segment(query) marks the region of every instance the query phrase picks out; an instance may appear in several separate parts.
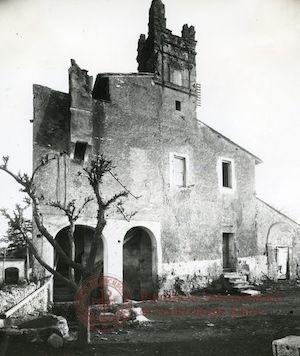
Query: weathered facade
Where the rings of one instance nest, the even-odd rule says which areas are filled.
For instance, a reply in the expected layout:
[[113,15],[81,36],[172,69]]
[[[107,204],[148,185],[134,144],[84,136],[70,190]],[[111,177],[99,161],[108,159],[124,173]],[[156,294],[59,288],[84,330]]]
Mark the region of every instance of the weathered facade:
[[[276,256],[279,247],[289,247],[280,253],[280,257],[288,252],[288,271],[285,276],[295,277],[297,273],[299,226],[257,199],[255,193],[255,165],[261,162],[258,158],[208,126],[197,118],[196,45],[194,28],[184,25],[181,38],[166,28],[165,9],[160,0],[153,0],[149,14],[149,36],[141,35],[138,44],[138,73],[125,74],[117,73],[99,73],[94,84],[91,77],[72,60],[69,72],[69,93],[61,93],[39,85],[34,86],[33,156],[35,168],[45,154],[56,158],[38,173],[37,184],[39,192],[47,199],[65,202],[75,199],[79,202],[92,193],[88,181],[78,174],[91,158],[101,153],[113,161],[118,178],[139,200],[131,196],[126,202],[126,210],[138,212],[129,222],[122,215],[114,214],[108,218],[101,247],[97,257],[101,272],[126,282],[135,298],[148,298],[159,293],[172,291],[178,277],[185,282],[187,290],[206,285],[222,274],[224,270],[239,270],[245,262],[250,266],[250,278],[259,279],[266,275],[276,279],[284,276],[277,273]],[[83,261],[89,248],[90,231],[96,224],[96,205],[91,202],[78,222],[77,231],[77,261]],[[68,221],[54,208],[43,205],[44,220],[50,232],[63,242]],[[50,265],[54,263],[53,251],[49,244],[36,234],[35,243]],[[120,184],[111,176],[104,184],[104,192],[109,197],[120,190]],[[286,219],[291,228],[286,239],[283,229],[278,237],[271,230]],[[63,271],[63,265],[57,267]]]

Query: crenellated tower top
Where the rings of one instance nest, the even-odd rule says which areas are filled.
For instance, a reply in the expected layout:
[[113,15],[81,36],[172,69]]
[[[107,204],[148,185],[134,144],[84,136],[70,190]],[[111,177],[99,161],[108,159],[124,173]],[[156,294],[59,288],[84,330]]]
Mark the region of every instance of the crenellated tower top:
[[166,28],[165,7],[161,0],[153,0],[149,12],[148,35],[147,39],[144,34],[140,35],[138,46],[138,54],[137,59],[139,72],[146,72],[155,73],[156,81],[160,84],[176,88],[192,94],[196,94],[196,51],[195,30],[193,26],[183,25],[181,37],[174,35],[170,30]]

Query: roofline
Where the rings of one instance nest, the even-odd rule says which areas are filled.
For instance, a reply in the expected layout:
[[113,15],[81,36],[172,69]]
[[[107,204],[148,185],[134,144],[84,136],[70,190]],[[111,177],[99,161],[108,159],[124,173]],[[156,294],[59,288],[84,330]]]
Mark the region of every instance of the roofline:
[[37,88],[48,89],[48,90],[56,92],[61,94],[68,95],[69,95],[69,93],[54,89],[45,85],[33,83],[32,85],[33,91]]
[[256,196],[257,201],[258,200],[271,209],[275,211],[279,214],[296,224],[300,227],[300,223],[299,223],[288,216],[272,206],[260,198]]
[[242,150],[251,156],[255,159],[255,163],[258,164],[262,163],[263,162],[260,158],[253,154],[249,151],[244,148],[233,141],[219,132],[208,125],[202,121],[197,119],[197,121],[198,121],[205,126],[211,130],[216,134],[220,136],[227,141],[232,144],[238,147],[238,148]]
[[103,73],[98,73],[96,77],[101,76],[119,76],[136,77],[140,76],[149,77],[154,77],[155,74],[154,73],[146,72],[131,72],[127,73],[111,72],[105,72]]

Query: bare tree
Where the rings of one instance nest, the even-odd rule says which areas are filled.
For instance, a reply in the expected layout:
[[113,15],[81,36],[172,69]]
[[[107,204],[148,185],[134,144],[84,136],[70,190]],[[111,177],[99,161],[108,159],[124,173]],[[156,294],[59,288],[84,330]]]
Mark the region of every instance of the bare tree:
[[[35,183],[35,177],[39,170],[57,157],[45,156],[30,176],[28,174],[14,173],[8,168],[9,156],[2,157],[3,163],[0,167],[1,170],[11,176],[21,187],[21,191],[26,194],[25,205],[31,204],[32,208],[33,221],[41,235],[50,243],[54,250],[56,255],[68,266],[69,272],[68,276],[63,275],[53,267],[47,264],[36,248],[31,238],[31,233],[25,225],[29,223],[24,217],[24,207],[17,205],[12,215],[6,210],[2,209],[2,213],[8,221],[10,229],[12,227],[26,243],[36,260],[49,272],[69,287],[75,292],[79,289],[81,282],[93,274],[95,269],[95,260],[108,213],[113,206],[128,221],[136,212],[126,216],[123,205],[123,198],[127,198],[129,194],[136,199],[140,198],[131,193],[119,180],[112,171],[115,167],[113,166],[112,161],[108,160],[102,155],[97,155],[95,159],[90,162],[79,174],[83,179],[87,179],[92,189],[93,195],[85,198],[79,207],[75,199],[67,203],[62,203],[58,201],[45,201],[45,197],[38,195]],[[86,207],[92,201],[96,201],[97,205],[97,221],[92,239],[91,246],[86,264],[83,265],[75,261],[75,226],[76,222],[83,212]],[[47,204],[61,211],[67,218],[69,223],[68,230],[69,253],[65,251],[47,229],[41,211],[41,204]],[[105,199],[101,190],[104,176],[108,174],[112,177],[122,186],[123,190],[115,194],[110,199]],[[79,271],[81,279],[78,283],[75,279],[75,271]]]
[[29,279],[29,269],[32,264],[33,259],[33,255],[29,250],[27,242],[25,241],[19,228],[19,223],[17,223],[17,220],[21,220],[22,222],[23,231],[27,234],[28,238],[31,239],[32,233],[32,220],[26,216],[25,211],[30,207],[30,203],[26,202],[24,206],[17,204],[11,216],[6,209],[0,209],[0,213],[7,219],[8,223],[8,228],[4,237],[3,242],[8,244],[5,250],[9,256],[13,256],[15,258],[26,258],[26,276],[27,282]]

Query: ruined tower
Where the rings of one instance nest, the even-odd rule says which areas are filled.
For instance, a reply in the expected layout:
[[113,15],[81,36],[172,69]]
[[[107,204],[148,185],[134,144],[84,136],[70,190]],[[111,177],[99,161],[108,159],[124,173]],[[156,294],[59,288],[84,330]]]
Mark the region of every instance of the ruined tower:
[[156,83],[168,87],[177,89],[190,94],[196,94],[196,51],[195,30],[193,26],[183,25],[181,37],[172,34],[172,31],[166,28],[165,7],[161,0],[153,0],[149,11],[148,38],[143,34],[140,35],[138,46],[138,54],[137,59],[139,72],[148,72],[155,73]]
[[[41,200],[40,211],[45,217],[45,226],[64,250],[68,251],[68,221],[61,211],[45,203],[49,200],[66,204],[73,201],[80,205],[86,197],[93,195],[93,191],[84,173],[91,160],[100,153],[112,161],[115,167],[101,187],[106,200],[124,188],[132,193],[124,203],[125,210],[113,209],[109,212],[97,253],[97,273],[112,276],[131,289],[131,299],[150,299],[160,294],[171,295],[178,290],[178,279],[183,292],[206,286],[225,272],[232,271],[240,272],[247,265],[249,279],[258,280],[266,275],[272,278],[296,277],[296,253],[293,246],[294,236],[300,233],[300,227],[267,205],[257,200],[255,194],[255,166],[261,162],[259,158],[208,126],[197,118],[196,50],[195,31],[193,26],[183,25],[181,36],[176,36],[166,27],[165,8],[161,0],[153,0],[149,11],[148,36],[141,35],[138,44],[138,73],[98,73],[93,87],[91,76],[72,59],[69,71],[69,93],[64,93],[39,85],[34,86],[33,152],[34,168],[38,166],[45,155],[52,159],[35,175],[37,193],[46,199]],[[75,262],[86,265],[94,229],[97,224],[97,205],[95,200],[88,204],[76,222],[75,233]],[[38,232],[34,231],[34,244],[47,264],[67,276],[68,269],[63,260],[57,260],[54,249]],[[70,301],[59,281],[54,278],[54,301]],[[41,266],[35,266],[35,275],[43,277],[46,272]],[[123,302],[122,292],[113,295],[116,301]],[[275,258],[279,246],[281,255],[280,266]],[[281,223],[294,224],[292,229]]]

